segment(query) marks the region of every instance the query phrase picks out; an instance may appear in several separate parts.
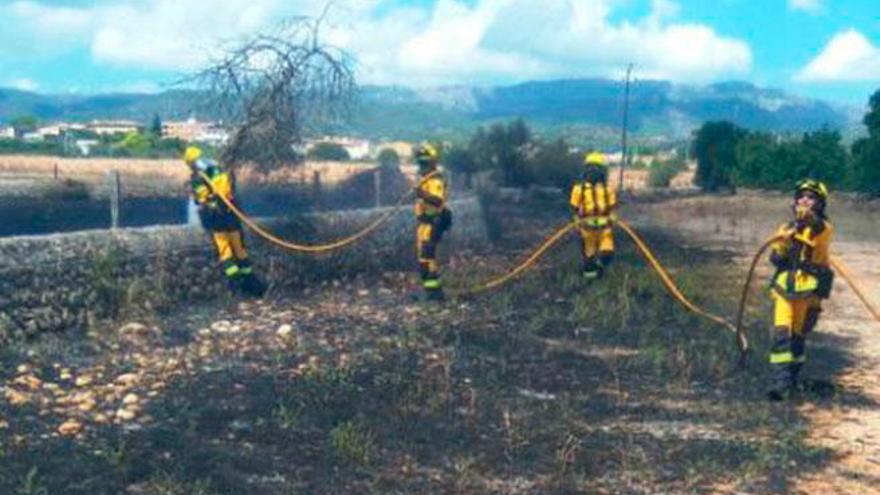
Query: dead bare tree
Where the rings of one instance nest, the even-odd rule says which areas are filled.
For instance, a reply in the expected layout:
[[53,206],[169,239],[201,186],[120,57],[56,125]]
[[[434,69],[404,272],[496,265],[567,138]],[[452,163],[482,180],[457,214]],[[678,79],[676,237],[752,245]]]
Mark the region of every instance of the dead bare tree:
[[223,57],[192,76],[189,80],[209,91],[211,104],[233,129],[220,158],[229,166],[236,166],[249,161],[265,171],[296,160],[294,146],[302,142],[304,132],[345,114],[355,90],[352,59],[345,51],[323,44],[319,37],[323,15],[317,18],[298,17],[287,20],[271,33],[259,33],[228,50]]

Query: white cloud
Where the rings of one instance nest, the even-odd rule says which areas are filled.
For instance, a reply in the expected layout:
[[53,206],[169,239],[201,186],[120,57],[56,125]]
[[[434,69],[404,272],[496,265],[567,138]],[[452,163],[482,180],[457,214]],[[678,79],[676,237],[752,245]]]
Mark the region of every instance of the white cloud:
[[[616,76],[629,62],[635,63],[641,77],[661,77],[679,81],[700,82],[748,74],[752,61],[751,49],[745,41],[721,35],[708,25],[678,22],[679,4],[671,0],[653,0],[651,13],[640,19],[613,22],[610,17],[621,0],[485,0],[438,0],[430,7],[402,6],[394,0],[337,0],[328,17],[323,39],[356,55],[358,75],[360,82],[417,85],[511,82],[537,78],[593,76]],[[316,14],[320,3],[303,0],[239,0],[184,2],[177,0],[131,0],[119,2],[94,2],[87,8],[62,8],[32,1],[15,2],[15,21],[46,38],[79,40],[97,62],[125,68],[190,71],[204,64],[223,41],[233,40],[259,29],[266,29],[285,16],[295,14]]]
[[378,29],[375,23],[359,23],[352,26],[355,40],[369,40],[367,46],[349,45],[361,60],[369,60],[366,79],[378,82],[394,81],[415,84],[448,84],[465,80],[470,82],[513,81],[535,78],[589,76],[617,76],[630,61],[637,64],[639,75],[697,82],[747,74],[753,59],[748,44],[741,40],[720,36],[710,26],[675,22],[680,6],[669,0],[654,0],[652,12],[643,19],[614,23],[608,20],[618,0],[481,0],[471,7],[454,0],[439,0],[431,10],[394,27]]
[[15,78],[7,81],[4,85],[5,86],[24,91],[30,91],[32,92],[37,90],[39,86],[35,81],[30,78],[23,77],[25,78]]
[[822,5],[821,0],[788,0],[788,9],[795,11],[802,11],[815,14],[822,10]]
[[840,82],[873,81],[880,80],[880,48],[874,45],[863,34],[853,29],[836,34],[832,39],[823,49],[816,58],[811,61],[796,75],[795,80],[802,82]]

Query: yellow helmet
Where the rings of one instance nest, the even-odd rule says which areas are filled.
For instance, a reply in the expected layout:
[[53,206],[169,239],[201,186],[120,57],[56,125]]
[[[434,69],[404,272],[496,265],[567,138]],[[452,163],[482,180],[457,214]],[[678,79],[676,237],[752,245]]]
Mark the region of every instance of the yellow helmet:
[[809,191],[817,195],[823,203],[827,203],[829,196],[829,192],[827,186],[821,181],[810,179],[804,179],[797,184],[795,191],[795,197],[797,198],[802,192]]
[[430,163],[432,164],[437,162],[439,156],[438,152],[435,147],[429,144],[424,144],[419,147],[416,151],[415,156],[417,162],[421,164],[424,163]]
[[589,165],[606,166],[606,160],[605,155],[599,152],[593,151],[585,154],[584,159],[584,164]]
[[188,146],[183,155],[183,159],[186,164],[191,164],[196,162],[202,155],[201,149],[195,146]]

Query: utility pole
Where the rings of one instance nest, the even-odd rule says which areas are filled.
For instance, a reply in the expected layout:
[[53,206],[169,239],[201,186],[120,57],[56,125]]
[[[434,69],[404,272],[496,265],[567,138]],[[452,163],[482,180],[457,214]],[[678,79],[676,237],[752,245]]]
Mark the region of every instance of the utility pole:
[[622,129],[622,147],[621,162],[619,171],[618,196],[621,196],[623,191],[624,175],[624,169],[627,162],[628,153],[627,144],[628,120],[631,76],[633,65],[629,63],[626,74],[624,103]]

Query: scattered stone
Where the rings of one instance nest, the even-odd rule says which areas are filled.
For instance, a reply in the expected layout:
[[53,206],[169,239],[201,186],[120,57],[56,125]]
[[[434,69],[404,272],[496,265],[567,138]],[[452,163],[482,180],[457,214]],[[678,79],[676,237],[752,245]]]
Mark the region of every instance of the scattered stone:
[[78,377],[77,377],[75,381],[75,385],[78,387],[84,387],[89,385],[93,383],[93,378],[89,375],[82,375]]
[[74,436],[80,433],[83,429],[83,425],[79,422],[71,419],[62,424],[58,429],[58,433],[64,436]]
[[13,389],[7,389],[5,392],[5,397],[9,404],[13,406],[19,406],[30,402],[30,396],[27,394],[19,392]]
[[27,364],[22,364],[17,367],[17,372],[20,374],[25,374],[30,372],[31,371],[31,367]]
[[141,323],[135,322],[126,323],[126,324],[119,328],[119,334],[134,334],[141,335],[149,332],[149,328],[145,325]]
[[228,320],[221,320],[211,324],[210,327],[211,330],[218,333],[225,333],[229,331],[231,324]]
[[121,408],[116,411],[115,415],[116,419],[122,422],[129,421],[133,420],[136,416],[136,412],[128,409]]
[[285,339],[289,337],[292,334],[293,330],[292,326],[289,324],[283,324],[277,329],[276,334],[279,337]]
[[32,391],[39,391],[42,387],[42,381],[38,378],[32,375],[23,375],[17,377],[13,380],[13,384],[19,385],[27,388]]
[[139,398],[136,394],[131,393],[131,394],[126,395],[123,400],[123,404],[127,407],[136,404],[138,404],[140,399]]
[[130,387],[135,385],[139,380],[139,375],[132,373],[127,373],[118,376],[113,382],[117,384],[126,387]]
[[78,409],[83,412],[90,412],[96,408],[96,403],[93,399],[89,399],[82,402],[78,404]]

